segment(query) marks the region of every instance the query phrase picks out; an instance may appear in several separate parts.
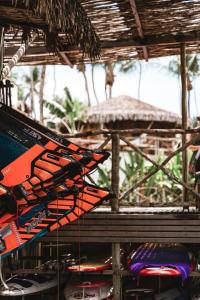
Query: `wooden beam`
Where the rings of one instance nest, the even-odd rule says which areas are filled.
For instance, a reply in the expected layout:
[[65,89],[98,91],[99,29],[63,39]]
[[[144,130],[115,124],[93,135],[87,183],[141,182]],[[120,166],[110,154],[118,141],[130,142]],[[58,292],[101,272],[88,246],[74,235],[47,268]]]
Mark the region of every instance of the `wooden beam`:
[[118,200],[119,196],[119,165],[120,147],[120,139],[118,134],[114,134],[112,137],[112,190],[116,197],[113,199],[112,204],[112,211],[114,212],[118,212],[119,210],[119,204]]
[[[147,36],[143,38],[135,38],[127,40],[107,41],[101,41],[101,46],[102,50],[110,49],[125,48],[141,48],[145,46],[149,47],[157,45],[163,46],[170,45],[177,45],[178,48],[180,48],[180,43],[196,43],[200,44],[200,30],[196,30],[198,31],[193,31],[185,33],[171,34],[159,35],[155,35]],[[46,47],[42,46],[33,46],[28,49],[27,54],[27,58],[29,55],[42,54],[48,54]],[[75,47],[71,47],[67,44],[63,44],[63,48],[68,50],[61,50],[60,53],[72,54],[75,52],[77,53],[81,51]],[[9,47],[9,43],[5,50],[5,56],[11,56],[17,51],[18,47],[14,46]]]
[[[144,37],[144,35],[141,22],[137,9],[137,7],[135,1],[136,0],[129,0],[131,7],[136,23],[137,29],[139,36],[139,37],[143,39]],[[148,61],[148,53],[147,48],[146,46],[142,46],[144,57],[145,60]]]
[[[119,135],[115,134],[117,135],[113,135],[112,140],[112,190],[115,194],[117,196],[113,199],[112,204],[112,211],[116,214],[119,210],[119,164],[120,146],[120,142]],[[115,300],[121,300],[121,281],[120,270],[121,266],[120,259],[120,243],[113,243],[112,246],[112,259],[113,279],[113,286],[114,290],[113,294]]]
[[[170,46],[175,47],[174,52],[178,54],[180,47],[180,43],[184,42],[186,43],[195,43],[194,48],[198,49],[200,42],[200,31],[194,31],[187,33],[183,34],[154,36],[154,35],[143,38],[136,38],[127,40],[109,41],[101,41],[102,54],[110,49],[114,52],[115,51],[126,49],[126,50],[135,51],[135,48],[141,48],[144,46],[150,47],[159,46],[163,47],[162,50],[165,54],[165,45],[169,50]],[[26,53],[26,55],[23,59],[20,64],[23,65],[44,64],[60,64],[61,62],[59,57],[54,56],[50,62],[49,57],[49,53],[45,46],[40,46],[36,45],[30,47]],[[60,53],[64,53],[68,56],[74,58],[74,54],[76,59],[81,59],[80,50],[74,47],[69,47],[66,43],[62,46],[64,50],[60,51]],[[5,59],[9,58],[16,52],[18,48],[12,44],[10,47],[8,42],[5,49]],[[104,53],[101,57],[104,58]],[[190,51],[190,49],[187,50]]]
[[2,76],[3,63],[4,51],[4,28],[2,27],[0,27],[0,79],[3,79],[1,78]]
[[[181,103],[182,115],[182,130],[186,130],[188,126],[188,120],[187,101],[187,81],[186,83],[187,78],[186,63],[186,48],[185,44],[181,44],[181,73],[182,93],[182,99]],[[185,149],[182,153],[182,161],[183,173],[182,177],[184,182],[188,185],[188,162],[187,149]],[[183,188],[183,207],[187,207],[188,206],[187,201],[188,203],[187,199],[188,193],[186,188]],[[182,136],[182,145],[186,144],[187,137],[185,133]]]
[[68,65],[72,68],[73,68],[73,65],[70,60],[66,53],[62,52],[58,52],[60,57],[62,58],[66,65],[67,64]]
[[185,130],[181,129],[152,129],[140,128],[120,130],[108,130],[106,129],[94,131],[89,131],[81,133],[73,134],[60,134],[62,137],[67,138],[82,138],[90,136],[105,135],[118,134],[122,135],[126,134],[133,135],[139,135],[143,133],[155,135],[158,134],[166,135],[171,134],[182,134],[186,133],[187,134],[196,133],[200,133],[200,127],[195,128]]
[[[180,43],[189,43],[196,42],[200,44],[200,30],[197,30],[193,31],[189,31],[191,32],[172,34],[156,35],[152,35],[146,36],[143,38],[135,38],[127,40],[109,41],[103,41],[102,39],[101,43],[102,49],[112,48],[133,47],[140,47],[145,46],[150,47],[148,46],[163,45],[176,45],[174,44],[180,45]],[[69,53],[72,48],[70,49],[69,47]]]

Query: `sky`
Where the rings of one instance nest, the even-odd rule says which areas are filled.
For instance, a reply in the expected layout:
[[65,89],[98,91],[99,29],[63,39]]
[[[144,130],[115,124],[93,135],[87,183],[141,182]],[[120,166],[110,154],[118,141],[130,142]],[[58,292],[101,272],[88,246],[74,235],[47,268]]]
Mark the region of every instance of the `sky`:
[[[176,76],[171,75],[166,71],[169,61],[172,57],[164,58],[151,60],[148,62],[142,62],[142,73],[140,93],[140,100],[151,104],[169,111],[174,112],[180,115],[181,111],[181,95],[180,84]],[[65,66],[48,66],[45,87],[45,99],[51,100],[54,93],[62,97],[65,94],[63,90],[65,86],[68,86],[73,97],[78,98],[79,100],[87,102],[87,96],[85,90],[83,75],[76,70],[76,67],[72,68]],[[133,72],[125,75],[120,73],[115,70],[115,80],[113,88],[112,96],[127,95],[138,99],[138,88],[139,72]],[[105,91],[104,87],[105,79],[105,73],[103,68],[99,67],[95,69],[95,87],[100,102],[105,101]],[[195,117],[195,116],[200,114],[200,79],[198,78],[195,83],[195,91],[197,92],[191,94],[191,115]],[[91,65],[86,65],[86,72],[88,80],[90,93],[93,105],[97,104],[92,90],[91,69]],[[18,74],[16,82],[21,82],[22,75],[26,72],[29,72],[29,67],[15,67],[13,71]]]

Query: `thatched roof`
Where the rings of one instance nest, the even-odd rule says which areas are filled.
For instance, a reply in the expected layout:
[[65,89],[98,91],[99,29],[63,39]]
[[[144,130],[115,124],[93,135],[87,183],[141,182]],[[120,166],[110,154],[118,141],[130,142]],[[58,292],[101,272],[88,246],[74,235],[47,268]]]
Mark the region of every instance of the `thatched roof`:
[[[180,53],[180,43],[186,43],[188,53],[195,53],[200,51],[200,1],[196,0],[153,0],[149,1],[133,0],[70,0],[71,3],[80,3],[86,14],[83,19],[87,16],[90,20],[96,33],[100,39],[102,50],[98,62],[104,62],[109,60],[140,59],[145,59],[162,56],[172,55]],[[32,46],[28,49],[27,54],[20,63],[27,64],[41,64],[45,63],[56,64],[66,64],[70,61],[72,65],[82,62],[90,62],[90,57],[81,53],[80,48],[77,44],[71,45],[65,35],[58,33],[59,40],[62,44],[61,55],[49,55],[41,34]],[[9,6],[10,0],[0,0],[0,24],[8,22],[14,25],[23,24],[26,26],[36,28],[42,28],[48,23],[53,21],[51,17],[45,20],[39,17],[34,15],[21,6],[17,9]],[[19,42],[19,36],[15,36],[11,33],[7,38],[6,51],[5,51],[7,59],[16,52]],[[92,42],[95,37],[94,33],[91,33],[91,26],[87,27],[82,45],[87,41],[92,47]],[[47,3],[68,2],[67,0],[34,0],[39,3]],[[79,18],[78,23],[83,21]],[[29,2],[35,2],[30,0],[26,0]]]
[[122,121],[146,121],[166,122],[180,124],[182,119],[176,114],[154,106],[139,100],[133,98],[128,96],[123,95],[118,97],[113,98],[101,103],[98,105],[87,108],[85,115],[85,122],[91,124],[96,124],[103,123],[103,124],[111,122]]
[[[63,44],[60,35],[64,38],[68,46],[75,46],[84,53],[87,53],[91,59],[98,57],[100,53],[100,44],[99,39],[92,26],[91,22],[86,13],[79,0],[5,0],[0,0],[0,24],[6,27],[8,33],[14,34],[14,38],[21,35],[23,40],[27,40],[30,36],[32,31],[37,31],[48,51],[56,53],[63,50]],[[10,24],[13,28],[9,28]],[[17,31],[19,34],[15,35]]]

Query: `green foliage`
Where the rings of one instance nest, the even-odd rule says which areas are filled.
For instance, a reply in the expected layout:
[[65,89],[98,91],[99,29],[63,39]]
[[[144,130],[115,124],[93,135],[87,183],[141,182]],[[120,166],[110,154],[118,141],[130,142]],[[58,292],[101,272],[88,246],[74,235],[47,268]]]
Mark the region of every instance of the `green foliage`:
[[[181,199],[182,190],[182,186],[169,178],[166,174],[160,170],[152,176],[142,185],[129,196],[128,201],[129,204],[135,204],[139,200],[140,203],[145,202],[153,202],[157,204],[172,203],[180,203]],[[156,169],[156,167],[148,162],[141,156],[137,153],[133,152],[129,152],[121,163],[120,169],[123,176],[123,180],[121,186],[121,192],[124,192],[135,185],[139,180],[143,178],[148,174]],[[181,154],[172,158],[167,165],[167,169],[178,179],[182,182],[182,158]],[[155,160],[160,165],[165,158],[162,154]],[[194,179],[189,177],[189,183],[191,187],[193,185]]]
[[83,103],[76,99],[73,99],[69,90],[66,86],[64,89],[65,95],[63,99],[57,96],[51,101],[46,101],[45,99],[44,103],[50,114],[49,115],[47,119],[47,122],[49,126],[65,132],[68,131],[66,132],[74,133],[79,130],[80,122],[83,121],[83,112],[85,107]]
[[[193,78],[199,75],[200,73],[200,69],[199,56],[197,55],[186,55],[186,62],[187,72],[189,76],[189,77]],[[181,72],[181,66],[180,57],[175,58],[177,59],[172,59],[169,63],[167,70],[168,70],[169,74],[174,75],[180,76]]]
[[108,188],[111,186],[111,170],[109,169],[105,166],[102,166],[97,168],[98,174],[98,183],[96,183],[100,186]]
[[140,62],[137,60],[129,60],[125,61],[119,62],[117,64],[119,68],[119,70],[121,73],[128,74],[138,70],[138,65],[142,62]]

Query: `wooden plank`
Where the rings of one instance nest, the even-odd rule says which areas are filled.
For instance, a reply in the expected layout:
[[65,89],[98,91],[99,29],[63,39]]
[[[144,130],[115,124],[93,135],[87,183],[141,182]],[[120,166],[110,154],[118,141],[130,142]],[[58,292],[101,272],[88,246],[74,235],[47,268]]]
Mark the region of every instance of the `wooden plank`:
[[[10,273],[17,274],[35,274],[35,269],[18,269],[11,272],[11,271],[7,269],[6,268],[5,273],[10,274]],[[105,270],[103,271],[97,271],[92,273],[95,275],[100,275],[98,274],[111,276],[113,273],[113,271],[111,270]],[[58,273],[54,271],[49,271],[39,270],[38,268],[37,272],[38,274],[49,275],[54,275]],[[128,270],[121,270],[120,273],[120,275],[124,277],[125,276],[133,276],[133,274]],[[195,272],[191,272],[189,276],[192,277],[200,277],[200,272],[196,271]],[[85,272],[83,273],[91,275],[91,272]]]
[[[62,237],[72,237],[76,238],[83,237],[99,237],[97,238],[104,237],[120,237],[118,238],[124,237],[128,238],[128,237],[132,238],[137,237],[153,237],[151,238],[162,237],[164,238],[169,237],[191,237],[200,238],[200,232],[188,232],[190,231],[184,232],[179,231],[173,232],[163,232],[157,231],[151,232],[153,231],[145,232],[141,232],[131,231],[127,232],[110,231],[104,232],[100,230],[98,231],[89,230],[91,231],[84,231],[74,230],[72,231],[59,231],[59,236]],[[57,232],[53,232],[49,235],[52,237],[54,236],[56,239],[57,235]]]
[[79,226],[78,224],[74,226],[68,226],[68,228],[65,228],[59,231],[64,231],[71,232],[69,231],[79,230],[80,232],[85,231],[100,231],[98,230],[105,231],[113,231],[124,232],[128,231],[135,232],[133,231],[140,232],[153,232],[157,231],[162,232],[177,232],[181,231],[188,232],[200,232],[200,226],[184,226],[186,225],[177,226],[163,225],[165,226],[156,225],[148,226],[150,225],[140,226],[135,225],[135,226],[124,225],[118,226],[116,229],[116,225],[110,225],[112,226],[104,225],[96,225],[98,226],[93,225],[92,227],[89,225],[81,225]]
[[[142,226],[147,225],[149,226],[153,224],[156,225],[161,226],[165,225],[166,226],[176,225],[179,226],[183,225],[192,226],[190,225],[196,226],[200,226],[200,221],[198,220],[157,220],[159,219],[152,221],[154,220],[126,220],[122,219],[124,220],[95,220],[88,220],[83,223],[79,222],[79,225],[84,224],[90,225],[91,229],[92,229],[92,225],[115,225],[116,227],[120,225],[135,225]],[[78,226],[78,223],[74,223],[76,224],[64,226],[62,230],[69,230],[70,227],[68,226],[74,226],[74,225]]]
[[[61,237],[63,238],[58,237],[58,240],[64,242],[75,243],[73,242],[82,243],[116,243],[114,242],[123,243],[139,243],[152,242],[167,243],[171,242],[178,243],[200,243],[200,238],[188,237],[154,237],[156,238],[148,237],[136,237],[132,238],[128,237],[106,237],[102,238],[96,237],[86,237],[88,238],[82,237],[75,238],[73,237]],[[42,239],[43,242],[55,242],[55,237],[49,237],[47,236]]]
[[81,218],[82,221],[86,221],[92,219],[99,220],[103,219],[102,220],[110,219],[109,220],[114,219],[118,220],[123,219],[129,220],[131,219],[136,220],[140,219],[143,220],[148,219],[148,220],[152,219],[153,220],[159,219],[170,220],[172,219],[197,220],[195,219],[200,220],[200,214],[198,213],[189,213],[179,214],[181,213],[175,214],[169,214],[171,213],[165,214],[147,214],[143,213],[138,214],[132,213],[119,213],[115,214],[111,213],[90,213]]

